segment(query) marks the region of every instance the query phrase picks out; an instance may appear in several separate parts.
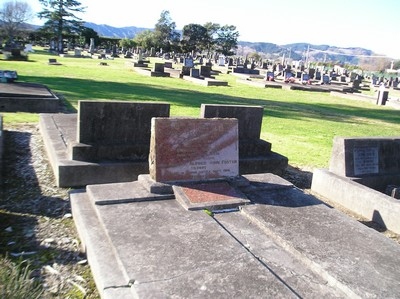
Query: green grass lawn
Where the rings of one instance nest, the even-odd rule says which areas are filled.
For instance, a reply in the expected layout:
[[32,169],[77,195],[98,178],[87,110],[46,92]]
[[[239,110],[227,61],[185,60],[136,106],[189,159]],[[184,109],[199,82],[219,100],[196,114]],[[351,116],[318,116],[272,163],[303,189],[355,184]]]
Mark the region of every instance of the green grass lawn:
[[[29,62],[0,61],[0,69],[17,70],[20,82],[35,82],[44,84],[57,93],[62,95],[70,105],[76,108],[79,100],[94,100],[99,99],[137,101],[159,101],[171,103],[171,116],[199,116],[201,103],[217,104],[260,105],[264,107],[264,115],[261,138],[271,142],[273,150],[288,157],[292,166],[325,167],[329,164],[333,136],[391,136],[400,135],[400,111],[385,107],[380,107],[364,102],[343,99],[324,93],[257,88],[236,83],[236,76],[222,74],[217,78],[229,82],[229,87],[207,87],[199,86],[183,80],[172,78],[153,78],[140,75],[133,70],[132,60],[120,58],[107,61],[108,66],[100,66],[98,59],[57,57],[40,50],[29,55]],[[26,113],[4,113],[6,124],[17,122],[38,122],[38,115]],[[62,65],[48,65],[48,58],[56,58]]]

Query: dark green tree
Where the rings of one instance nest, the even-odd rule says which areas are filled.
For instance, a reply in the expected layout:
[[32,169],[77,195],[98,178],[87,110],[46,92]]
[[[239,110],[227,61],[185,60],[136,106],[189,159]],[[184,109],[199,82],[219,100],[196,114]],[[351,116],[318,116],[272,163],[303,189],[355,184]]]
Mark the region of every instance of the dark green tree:
[[169,11],[165,10],[161,12],[160,18],[155,25],[154,33],[155,41],[155,48],[162,48],[164,52],[169,51],[178,45],[179,43],[180,34],[175,30],[176,26],[175,22],[172,21]]
[[82,28],[83,23],[81,19],[75,15],[76,13],[83,12],[85,8],[81,6],[81,2],[74,0],[38,0],[44,6],[43,11],[38,13],[38,17],[42,19],[47,19],[43,27],[49,32],[53,32],[54,36],[58,43],[58,49],[59,53],[63,52],[63,34],[78,33]]
[[186,52],[196,51],[200,50],[204,50],[207,49],[208,41],[208,34],[207,30],[204,26],[197,24],[191,24],[183,26],[181,45],[182,43],[182,50]]
[[225,25],[221,27],[220,27],[218,31],[217,30],[216,48],[217,52],[218,52],[226,56],[230,56],[234,54],[234,53],[233,49],[237,49],[237,41],[239,36],[239,32],[237,30],[236,32],[236,27],[232,25]]
[[128,48],[132,48],[136,47],[136,42],[132,39],[124,38],[120,40],[119,45],[121,47]]
[[155,37],[155,35],[153,31],[149,30],[144,30],[135,35],[134,39],[133,40],[137,46],[138,46],[144,49],[149,49],[156,46]]
[[99,45],[100,41],[100,38],[97,32],[91,28],[85,27],[83,27],[80,33],[80,34],[83,38],[85,44],[90,44],[90,39],[93,38],[94,38],[95,45]]
[[210,22],[207,22],[204,26],[207,30],[207,36],[206,45],[207,55],[212,51],[214,50],[216,42],[217,37],[217,33],[221,26],[219,24]]

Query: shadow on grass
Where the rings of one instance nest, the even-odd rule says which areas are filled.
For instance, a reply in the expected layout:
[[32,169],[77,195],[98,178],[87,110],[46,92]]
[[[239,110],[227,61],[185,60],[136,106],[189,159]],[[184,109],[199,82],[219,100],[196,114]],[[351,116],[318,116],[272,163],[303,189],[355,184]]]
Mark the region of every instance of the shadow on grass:
[[[93,100],[100,99],[115,100],[138,101],[160,101],[167,102],[173,105],[188,107],[199,108],[202,103],[211,104],[258,105],[264,106],[265,110],[264,115],[278,118],[297,119],[311,118],[318,119],[325,119],[338,122],[359,123],[355,118],[366,118],[372,120],[384,121],[397,124],[400,123],[400,114],[395,110],[370,109],[357,107],[349,105],[325,104],[276,101],[265,99],[238,97],[216,93],[206,93],[195,90],[179,89],[152,84],[129,83],[125,83],[105,81],[97,81],[89,79],[83,79],[55,77],[50,78],[44,77],[25,76],[24,80],[38,82],[46,85],[51,89],[55,90],[59,93],[63,93],[68,100],[72,105],[76,105],[77,100]],[[177,79],[171,79],[171,86],[173,86],[173,80]],[[74,100],[68,99],[70,95]]]

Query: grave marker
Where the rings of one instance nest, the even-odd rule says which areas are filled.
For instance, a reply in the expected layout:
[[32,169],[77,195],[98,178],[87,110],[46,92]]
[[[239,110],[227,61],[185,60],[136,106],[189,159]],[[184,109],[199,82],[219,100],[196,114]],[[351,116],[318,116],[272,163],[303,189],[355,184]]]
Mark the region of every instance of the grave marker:
[[150,138],[151,118],[156,117],[169,117],[169,104],[165,103],[150,103],[115,101],[79,101],[77,137],[77,143],[70,145],[70,154],[73,160],[88,161],[111,161],[128,160],[133,161],[146,160],[149,152]]
[[149,161],[150,177],[157,182],[190,181],[216,179],[230,177],[234,177],[239,174],[238,151],[238,123],[237,119],[204,119],[182,118],[152,118],[152,130]]

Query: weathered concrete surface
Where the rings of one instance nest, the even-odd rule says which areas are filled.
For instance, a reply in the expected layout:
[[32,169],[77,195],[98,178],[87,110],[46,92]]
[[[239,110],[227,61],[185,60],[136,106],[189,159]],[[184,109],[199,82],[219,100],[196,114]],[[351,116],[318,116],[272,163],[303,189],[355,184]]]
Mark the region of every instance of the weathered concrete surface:
[[338,203],[344,207],[366,218],[379,224],[396,233],[400,234],[400,201],[356,182],[348,178],[337,175],[325,169],[316,169],[314,171],[311,189],[315,192],[332,201]]
[[356,298],[398,298],[400,294],[400,285],[398,281],[400,274],[400,269],[397,265],[400,254],[400,247],[391,240],[373,230],[322,204],[314,198],[293,190],[272,197],[270,192],[261,192],[253,193],[253,199],[260,202],[260,205],[244,206],[242,212],[280,245],[299,259],[309,268],[345,293],[347,297]]
[[0,100],[0,111],[7,112],[20,112],[43,113],[54,113],[60,111],[61,107],[61,100],[45,86],[40,84],[26,83],[1,83]]
[[57,185],[61,187],[76,187],[94,184],[118,182],[131,181],[136,180],[138,175],[144,173],[148,173],[148,165],[147,161],[139,162],[130,162],[102,163],[88,162],[72,160],[68,157],[68,146],[76,140],[77,128],[77,114],[40,114],[39,125],[46,149],[56,180]]
[[[220,297],[227,298],[398,298],[400,294],[399,276],[400,247],[389,239],[328,207],[313,197],[304,194],[282,179],[270,174],[244,176],[250,184],[241,189],[254,204],[242,207],[240,211],[210,216],[202,211],[186,211],[174,200],[144,201],[120,204],[100,205],[96,203],[112,196],[114,190],[125,190],[115,198],[134,198],[136,194],[135,188],[125,188],[120,184],[113,186],[90,186],[91,192],[70,194],[73,214],[81,238],[87,249],[88,259],[93,271],[96,283],[103,298],[115,298],[115,292],[122,292],[125,298],[157,298],[161,297],[190,298]],[[101,197],[104,191],[109,189],[107,196]]]

